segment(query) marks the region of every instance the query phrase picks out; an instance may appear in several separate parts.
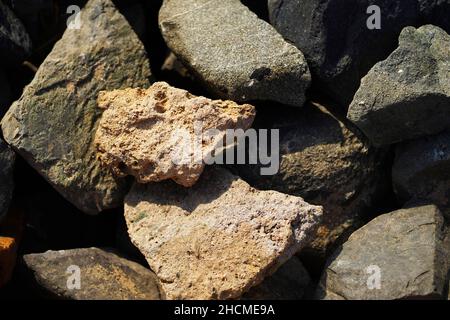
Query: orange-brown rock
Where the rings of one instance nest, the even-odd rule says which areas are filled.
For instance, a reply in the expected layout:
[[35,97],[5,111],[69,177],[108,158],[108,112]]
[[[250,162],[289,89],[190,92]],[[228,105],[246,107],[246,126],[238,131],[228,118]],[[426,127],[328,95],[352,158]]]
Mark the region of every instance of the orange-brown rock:
[[[206,160],[224,139],[227,129],[246,129],[250,127],[255,117],[255,108],[249,104],[239,105],[231,101],[213,100],[203,97],[195,96],[184,90],[172,87],[164,82],[157,82],[148,89],[127,89],[101,92],[98,98],[98,106],[105,109],[96,134],[95,141],[99,158],[103,164],[111,168],[114,173],[119,176],[133,175],[141,183],[171,179],[186,187],[190,187],[197,181],[204,169]],[[213,129],[218,131],[207,138],[207,131]]]

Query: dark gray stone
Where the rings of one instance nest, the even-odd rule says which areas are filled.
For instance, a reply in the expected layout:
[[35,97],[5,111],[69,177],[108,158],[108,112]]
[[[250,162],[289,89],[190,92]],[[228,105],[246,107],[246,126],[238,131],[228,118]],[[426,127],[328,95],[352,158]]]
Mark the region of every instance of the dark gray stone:
[[[75,300],[159,300],[163,297],[160,292],[158,280],[152,271],[134,262],[124,259],[113,252],[97,248],[88,248],[84,249],[77,249],[57,251],[49,251],[37,254],[28,254],[23,257],[25,267],[31,272],[36,283],[42,289],[41,294],[45,297],[54,297]],[[76,278],[79,274],[79,284]]]
[[15,156],[14,152],[8,147],[4,141],[0,139],[0,221],[3,219],[7,212],[12,198],[14,185],[13,180],[13,170],[14,166]]
[[448,117],[450,105],[450,36],[440,28],[431,25],[427,25],[416,29],[412,27],[405,28],[400,35],[399,46],[387,59],[375,65],[362,81],[361,86],[356,94],[348,112],[348,118],[356,124],[369,138],[376,145],[385,145],[432,134],[442,131],[450,127],[450,117]]
[[22,62],[31,52],[32,46],[30,38],[21,22],[14,14],[9,7],[4,4],[3,1],[0,1],[0,64],[8,65],[10,63]]
[[275,190],[280,192],[302,197],[308,202],[325,207],[321,226],[315,239],[309,249],[313,249],[312,253],[324,256],[328,247],[334,243],[346,230],[356,228],[362,223],[360,218],[365,210],[375,204],[381,196],[383,187],[387,180],[388,173],[384,166],[386,151],[371,147],[362,134],[350,124],[345,124],[332,116],[323,106],[308,104],[301,110],[284,108],[270,114],[267,120],[260,121],[257,115],[255,127],[278,129],[280,136],[280,169],[275,175],[261,175],[261,168],[267,165],[236,165],[231,167],[244,179],[256,188],[264,190]]
[[259,285],[250,289],[248,292],[243,295],[242,300],[299,300],[303,298],[307,292],[310,286],[311,280],[307,271],[297,257],[293,257],[276,271],[273,275],[267,278]]
[[440,134],[399,144],[396,148],[396,155],[392,173],[394,188],[400,201],[427,200],[437,205],[446,214],[450,214],[450,132],[445,132]]
[[[416,0],[273,0],[269,0],[269,11],[271,24],[283,35],[285,39],[296,45],[304,54],[310,67],[313,79],[313,85],[332,96],[335,100],[341,103],[343,108],[347,108],[359,86],[360,80],[376,62],[386,58],[396,48],[398,36],[403,28],[410,25],[414,25],[418,22],[419,10]],[[367,21],[370,16],[366,9],[371,5],[378,5],[381,10],[381,30],[370,30],[367,26]]]
[[442,216],[437,207],[430,205],[400,210],[380,216],[352,234],[346,243],[331,257],[328,265],[322,277],[317,293],[319,298],[330,299],[355,299],[359,300],[374,299],[432,299],[445,298],[447,294],[446,290],[449,252],[448,233]]
[[159,21],[162,33],[169,47],[186,66],[190,68],[199,79],[214,94],[220,97],[240,102],[252,100],[265,100],[276,101],[295,106],[302,106],[305,100],[305,92],[310,83],[310,73],[303,55],[296,47],[288,43],[266,22],[260,19],[238,0],[165,0],[160,12]]
[[25,89],[21,98],[13,104],[1,123],[5,140],[22,156],[67,199],[84,212],[94,214],[106,209],[120,206],[129,186],[126,181],[117,179],[97,161],[93,139],[101,112],[96,101],[99,91],[131,87],[149,87],[151,71],[144,47],[125,19],[116,9],[110,0],[91,0],[81,12],[81,29],[67,30],[40,67],[33,80]]

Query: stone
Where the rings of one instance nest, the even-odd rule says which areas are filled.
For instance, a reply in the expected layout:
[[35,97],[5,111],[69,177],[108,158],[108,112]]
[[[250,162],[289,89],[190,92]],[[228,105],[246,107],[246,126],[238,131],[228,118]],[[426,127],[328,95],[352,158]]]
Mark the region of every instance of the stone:
[[26,87],[20,99],[14,103],[1,122],[5,140],[68,200],[85,213],[95,214],[103,210],[120,206],[129,186],[126,180],[115,178],[109,170],[103,168],[95,156],[96,152],[93,142],[101,112],[96,103],[98,93],[102,90],[109,90],[132,87],[149,87],[150,68],[144,47],[125,19],[116,9],[110,0],[91,0],[81,11],[81,29],[67,29],[61,40],[57,42],[52,51],[42,64],[31,83]]
[[[384,165],[386,152],[372,147],[360,132],[342,118],[342,122],[330,113],[326,108],[318,104],[307,103],[303,109],[293,109],[283,108],[267,115],[268,120],[255,120],[255,128],[270,128],[279,130],[280,169],[275,175],[261,175],[261,164],[253,165],[232,165],[237,174],[255,188],[263,190],[274,190],[296,196],[300,196],[310,203],[323,206],[324,210],[322,221],[315,239],[306,250],[318,258],[324,258],[329,247],[333,245],[341,235],[351,229],[359,226],[366,210],[378,203],[378,199],[382,197],[384,184],[388,185],[389,170]],[[248,154],[249,146],[245,146]]]
[[7,66],[11,63],[21,63],[25,58],[31,54],[32,45],[31,40],[28,34],[20,20],[15,15],[7,5],[6,6],[3,1],[0,4],[0,63]]
[[[280,32],[286,40],[294,44],[304,53],[311,71],[313,80],[313,85],[340,103],[342,109],[346,111],[359,86],[361,78],[379,61],[384,59],[396,48],[398,36],[404,27],[417,24],[419,17],[419,11],[417,0],[348,0],[344,1],[336,0],[268,0],[270,20],[272,25]],[[367,22],[371,15],[366,12],[371,5],[376,5],[380,7],[381,29],[372,30],[368,28]]]
[[22,236],[24,227],[24,213],[16,208],[12,208],[4,219],[0,224],[0,288],[7,284],[10,280],[16,265],[17,253]]
[[300,198],[287,195],[272,191],[257,191],[242,180],[220,167],[208,167],[196,185],[188,189],[181,187],[170,181],[145,185],[135,184],[125,200],[125,216],[131,240],[145,256],[151,268],[157,274],[168,299],[230,299],[237,298],[254,286],[262,282],[265,276],[272,274],[283,264],[312,240],[322,213],[322,207],[309,205]]
[[[116,90],[109,92],[101,92],[98,99],[98,106],[105,109],[96,134],[95,143],[100,161],[119,177],[131,174],[141,183],[145,183],[170,179],[186,187],[193,186],[202,173],[205,166],[205,162],[216,148],[219,142],[223,143],[227,129],[241,129],[245,130],[250,127],[255,116],[255,108],[250,105],[239,105],[231,101],[211,100],[204,97],[197,97],[184,90],[178,89],[170,86],[164,82],[157,82],[148,89],[132,89]],[[220,130],[209,138],[203,134],[210,129]],[[197,146],[192,144],[198,140]]]
[[450,102],[450,36],[440,28],[431,25],[427,25],[419,28],[408,27],[403,30],[399,39],[399,46],[387,59],[376,64],[362,80],[360,88],[356,94],[348,112],[348,118],[362,130],[375,145],[386,145],[437,133],[446,129],[450,128],[450,120],[448,116],[448,106]]
[[438,206],[446,214],[450,214],[450,132],[447,131],[440,134],[402,143],[396,146],[396,155],[392,171],[393,185],[398,198],[402,202],[406,202],[414,200],[423,200],[431,202]]
[[[125,259],[110,250],[95,248],[85,248],[57,251],[49,251],[42,253],[23,255],[24,265],[42,291],[42,295],[52,297],[74,300],[159,300],[163,297],[159,290],[159,284],[153,272],[134,262]],[[77,280],[77,276],[79,276],[79,284]]]
[[307,271],[297,257],[293,257],[276,271],[275,273],[267,278],[259,285],[250,289],[251,290],[243,295],[242,299],[247,300],[299,300],[304,297],[310,284],[311,280]]
[[4,141],[0,139],[0,222],[4,217],[8,210],[13,194],[14,185],[13,174],[15,160],[15,156],[14,152],[10,149]]
[[275,101],[295,106],[302,106],[305,100],[305,92],[310,83],[310,73],[306,62],[302,53],[294,46],[285,41],[270,24],[260,19],[238,0],[165,0],[160,11],[159,22],[161,31],[168,46],[175,54],[198,78],[212,93],[222,98],[240,102],[256,100],[264,100]]
[[449,251],[448,234],[443,218],[437,207],[430,205],[403,209],[379,216],[351,235],[346,243],[330,258],[329,263],[322,277],[317,294],[322,299],[377,300],[408,299],[433,299],[444,298],[447,294],[446,287],[448,280],[448,255]]

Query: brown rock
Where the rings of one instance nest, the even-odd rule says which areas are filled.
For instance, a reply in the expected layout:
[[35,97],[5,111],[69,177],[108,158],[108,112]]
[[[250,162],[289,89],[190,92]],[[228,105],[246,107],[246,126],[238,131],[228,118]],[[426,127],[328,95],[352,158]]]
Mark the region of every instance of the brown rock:
[[[197,97],[184,90],[174,88],[163,82],[159,82],[147,89],[126,89],[100,93],[98,100],[99,107],[106,109],[102,116],[95,140],[100,160],[104,165],[109,166],[116,175],[120,176],[133,175],[142,183],[172,179],[179,184],[187,187],[191,186],[198,180],[205,166],[205,161],[215,148],[218,142],[222,142],[228,129],[246,129],[251,126],[255,115],[255,108],[250,105],[239,105],[231,101],[211,100],[204,97]],[[211,139],[205,138],[200,130],[204,131],[215,128],[219,130]]]
[[310,205],[298,197],[291,196],[272,191],[257,191],[242,180],[222,168],[208,167],[200,180],[193,188],[187,189],[168,181],[143,185],[136,184],[126,198],[125,215],[131,240],[145,256],[150,266],[158,276],[168,299],[226,299],[237,298],[253,286],[261,283],[265,276],[272,274],[279,267],[312,240],[322,213],[322,208]]

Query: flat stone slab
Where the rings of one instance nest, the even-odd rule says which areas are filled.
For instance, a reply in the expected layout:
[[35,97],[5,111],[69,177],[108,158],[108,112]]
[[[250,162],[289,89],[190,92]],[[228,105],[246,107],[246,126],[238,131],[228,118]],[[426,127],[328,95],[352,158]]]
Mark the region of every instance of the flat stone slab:
[[272,274],[279,267],[312,240],[322,213],[322,207],[309,205],[300,198],[271,191],[258,191],[223,168],[208,167],[197,184],[189,190],[169,181],[144,185],[136,184],[127,196],[125,206],[125,216],[131,240],[145,256],[150,266],[158,276],[168,299],[230,299],[237,298],[254,286],[262,282],[265,276]]

